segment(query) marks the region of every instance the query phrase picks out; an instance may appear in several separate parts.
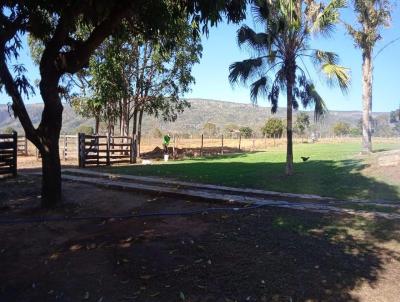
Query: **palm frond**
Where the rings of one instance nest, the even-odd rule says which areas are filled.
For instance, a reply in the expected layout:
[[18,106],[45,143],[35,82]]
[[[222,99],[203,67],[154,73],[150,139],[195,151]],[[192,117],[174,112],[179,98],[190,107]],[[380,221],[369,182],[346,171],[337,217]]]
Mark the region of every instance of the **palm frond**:
[[321,65],[325,63],[334,64],[338,64],[339,62],[339,58],[337,54],[333,52],[318,50],[316,50],[311,54],[313,62],[316,66]]
[[257,102],[259,95],[266,97],[268,93],[268,81],[267,77],[264,76],[259,79],[251,84],[250,89],[250,98],[253,104],[257,104]]
[[251,10],[253,17],[256,22],[261,24],[265,24],[268,19],[270,18],[270,10],[271,6],[269,2],[270,1],[260,0],[254,0],[252,7],[251,5]]
[[307,92],[309,96],[311,101],[314,105],[314,117],[315,121],[318,121],[321,117],[325,116],[328,110],[326,105],[323,99],[318,93],[315,88],[314,84],[310,83],[307,87]]
[[349,69],[345,67],[335,64],[334,64],[327,63],[323,64],[321,69],[323,73],[327,76],[328,84],[334,85],[338,85],[343,92],[347,92],[348,89],[350,84],[350,80]]
[[308,16],[312,23],[311,31],[315,33],[320,33],[324,35],[329,36],[333,30],[334,26],[339,20],[339,9],[343,8],[347,6],[347,0],[331,0],[327,6],[320,5],[319,8],[315,9],[311,12],[310,12]]
[[273,114],[277,112],[278,107],[278,103],[280,92],[280,88],[277,79],[277,77],[274,82],[268,95],[268,99],[271,103],[271,111]]
[[241,46],[245,44],[252,48],[256,49],[257,51],[261,51],[267,49],[269,49],[272,41],[272,37],[265,33],[257,33],[252,30],[252,29],[245,25],[244,25],[238,30],[237,34],[237,38],[239,46]]
[[256,58],[252,59],[249,59],[234,63],[229,66],[229,80],[232,84],[240,82],[245,83],[247,79],[251,78],[254,73],[263,65],[263,59],[261,58]]

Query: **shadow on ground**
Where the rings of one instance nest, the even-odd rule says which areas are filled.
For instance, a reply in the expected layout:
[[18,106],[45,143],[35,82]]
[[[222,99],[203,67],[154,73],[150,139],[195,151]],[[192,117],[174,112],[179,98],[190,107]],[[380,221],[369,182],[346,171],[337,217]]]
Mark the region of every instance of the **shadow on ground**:
[[[0,301],[123,301],[355,301],[378,298],[389,301],[400,294],[397,282],[400,266],[396,260],[399,250],[383,248],[379,243],[399,242],[400,222],[322,214],[284,209],[262,209],[252,212],[224,213],[187,216],[119,220],[68,222],[7,225],[0,224],[0,268]],[[58,215],[119,215],[128,213],[198,209],[216,205],[151,195],[115,191],[74,183],[64,182],[65,205],[50,212],[38,209],[39,178],[22,177],[0,182],[0,218]],[[359,289],[366,284],[377,291],[367,294]],[[391,272],[388,276],[387,269],[389,259]],[[381,282],[385,282],[385,291],[381,290]]]
[[236,154],[223,157],[226,161],[213,162],[201,159],[162,165],[108,167],[102,169],[111,172],[127,174],[162,176],[197,182],[218,184],[237,187],[256,188],[283,192],[317,194],[323,196],[345,199],[356,199],[400,201],[400,188],[362,174],[362,170],[368,166],[361,160],[355,159],[338,161],[322,160],[313,160],[305,162],[295,163],[295,175],[287,178],[283,173],[285,164],[281,162],[246,162],[247,154]]

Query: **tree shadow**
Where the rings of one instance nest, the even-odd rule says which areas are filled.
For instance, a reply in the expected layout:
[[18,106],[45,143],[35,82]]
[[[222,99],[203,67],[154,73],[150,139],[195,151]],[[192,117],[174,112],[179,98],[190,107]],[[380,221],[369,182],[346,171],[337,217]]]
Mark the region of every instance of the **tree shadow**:
[[[273,208],[254,211],[229,213],[213,213],[195,216],[149,218],[111,221],[99,224],[89,221],[41,224],[0,226],[0,244],[3,250],[0,259],[0,301],[54,301],[56,295],[61,295],[61,301],[79,301],[88,291],[92,300],[118,301],[128,298],[139,301],[180,301],[183,293],[186,301],[360,301],[352,292],[367,284],[376,287],[383,274],[387,274],[388,257],[398,257],[398,252],[382,247],[378,243],[400,242],[400,222],[375,218],[361,218],[347,215],[319,214],[303,211]],[[0,183],[0,194],[6,191],[10,192],[4,200],[5,204],[22,205],[40,189],[37,178],[22,177]],[[146,202],[134,212],[154,212],[155,210],[186,209],[214,206],[203,202],[188,202],[184,200],[161,199],[157,201]],[[96,203],[81,204],[79,200],[75,200],[85,213],[102,213],[106,210],[98,206],[105,194],[97,195]],[[126,213],[120,212],[121,192],[113,191],[112,207],[107,208],[107,215],[121,215]],[[93,187],[89,185],[81,185],[81,196],[92,191]],[[390,261],[391,273],[400,271],[400,264]],[[146,194],[132,194],[132,199],[139,198],[151,199]],[[386,292],[376,293],[384,300]],[[70,248],[74,246],[81,246],[78,250]],[[12,210],[7,210],[7,215],[12,215]],[[71,184],[65,183],[66,188]]]

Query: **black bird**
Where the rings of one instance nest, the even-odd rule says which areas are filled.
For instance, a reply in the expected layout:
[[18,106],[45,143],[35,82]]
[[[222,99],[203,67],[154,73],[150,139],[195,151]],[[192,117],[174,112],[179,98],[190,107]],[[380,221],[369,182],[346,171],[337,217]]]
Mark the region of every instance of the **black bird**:
[[310,157],[301,157],[301,159],[304,161],[302,162],[306,162]]

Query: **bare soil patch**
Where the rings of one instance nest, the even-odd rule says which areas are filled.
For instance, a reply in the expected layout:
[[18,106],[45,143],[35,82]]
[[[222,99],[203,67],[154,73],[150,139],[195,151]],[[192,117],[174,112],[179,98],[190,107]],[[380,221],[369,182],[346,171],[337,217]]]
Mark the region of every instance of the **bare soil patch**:
[[[398,247],[400,224],[395,221],[356,221],[349,216],[317,215],[301,211],[278,209],[261,209],[253,212],[229,213],[211,213],[193,216],[173,216],[138,218],[125,220],[113,219],[72,222],[68,221],[27,224],[0,224],[0,301],[224,301],[397,301],[400,291],[397,283],[400,271]],[[50,211],[39,208],[39,179],[33,176],[0,181],[0,220],[49,216],[121,215],[136,213],[200,209],[216,205],[207,203],[143,194],[113,191],[75,183],[64,182],[64,205]]]

